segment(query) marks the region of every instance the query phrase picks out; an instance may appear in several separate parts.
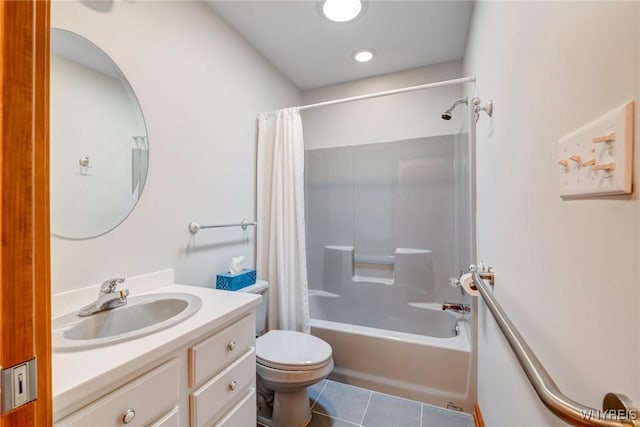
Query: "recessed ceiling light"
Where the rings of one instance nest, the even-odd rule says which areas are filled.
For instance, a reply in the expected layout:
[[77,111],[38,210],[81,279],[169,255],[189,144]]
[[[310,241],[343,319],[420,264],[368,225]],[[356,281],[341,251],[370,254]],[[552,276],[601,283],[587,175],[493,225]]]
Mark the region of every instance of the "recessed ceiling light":
[[372,49],[360,49],[354,53],[354,59],[359,62],[367,62],[372,60],[375,55],[375,51]]
[[322,4],[322,13],[330,20],[336,22],[346,22],[355,19],[361,12],[363,8],[361,0],[325,0]]

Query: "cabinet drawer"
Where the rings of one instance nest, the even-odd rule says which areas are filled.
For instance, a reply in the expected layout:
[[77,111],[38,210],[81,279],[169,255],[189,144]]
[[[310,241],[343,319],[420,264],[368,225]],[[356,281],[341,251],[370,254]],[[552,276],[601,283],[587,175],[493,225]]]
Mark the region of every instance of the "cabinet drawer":
[[149,427],[179,427],[179,407],[175,406],[174,408],[164,415],[159,419],[152,423]]
[[252,312],[252,314],[242,319],[211,337],[195,345],[189,349],[189,387],[196,387],[205,380],[218,373],[226,366],[241,355],[245,353],[255,342],[255,316]]
[[251,348],[247,353],[215,377],[193,392],[190,396],[190,423],[192,427],[198,427],[209,424],[213,422],[222,415],[221,411],[231,406],[246,393],[247,388],[255,386],[255,377],[256,373],[255,358],[255,351]]
[[[174,359],[158,367],[60,421],[55,427],[80,426],[84,427],[89,426],[95,427],[100,426],[110,427],[121,426],[146,426],[176,404],[178,397],[178,365]],[[125,416],[128,412],[131,419],[125,423]]]
[[250,392],[232,409],[217,423],[213,427],[228,427],[249,426],[257,425],[256,406],[256,394],[254,389],[250,389]]

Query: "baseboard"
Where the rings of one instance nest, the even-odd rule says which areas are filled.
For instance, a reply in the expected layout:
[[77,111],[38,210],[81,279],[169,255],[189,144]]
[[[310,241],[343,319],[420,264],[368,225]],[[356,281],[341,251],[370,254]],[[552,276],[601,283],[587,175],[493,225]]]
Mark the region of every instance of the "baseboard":
[[475,427],[485,427],[485,425],[479,405],[476,402],[474,413],[473,411],[473,416]]

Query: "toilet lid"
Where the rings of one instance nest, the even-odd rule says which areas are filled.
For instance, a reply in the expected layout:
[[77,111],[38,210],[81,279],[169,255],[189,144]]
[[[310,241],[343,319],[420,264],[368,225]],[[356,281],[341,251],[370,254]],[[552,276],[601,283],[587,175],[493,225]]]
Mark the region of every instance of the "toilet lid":
[[275,369],[290,370],[312,369],[323,366],[328,363],[332,356],[332,350],[330,345],[317,337],[299,332],[279,330],[273,330],[256,339],[256,358],[258,363]]

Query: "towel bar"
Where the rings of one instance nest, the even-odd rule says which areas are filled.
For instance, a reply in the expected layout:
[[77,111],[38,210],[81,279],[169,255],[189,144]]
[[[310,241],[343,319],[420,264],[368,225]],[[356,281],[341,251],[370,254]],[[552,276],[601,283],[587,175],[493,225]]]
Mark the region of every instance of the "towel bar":
[[258,222],[254,221],[250,221],[246,219],[242,219],[240,223],[227,224],[217,225],[201,225],[196,221],[191,221],[188,226],[188,229],[191,234],[196,234],[199,230],[203,229],[212,228],[240,227],[244,230],[246,230],[248,226],[256,226]]

